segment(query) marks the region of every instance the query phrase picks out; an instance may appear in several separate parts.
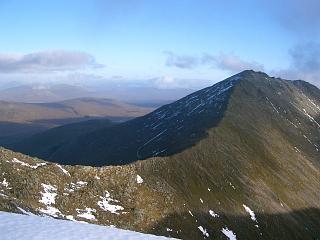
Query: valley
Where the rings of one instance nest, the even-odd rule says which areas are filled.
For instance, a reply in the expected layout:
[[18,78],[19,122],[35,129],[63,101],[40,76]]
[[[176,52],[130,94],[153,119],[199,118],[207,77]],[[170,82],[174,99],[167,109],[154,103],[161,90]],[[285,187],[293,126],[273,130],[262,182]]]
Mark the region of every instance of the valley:
[[11,143],[19,141],[25,138],[52,128],[68,124],[97,119],[107,119],[114,122],[120,122],[143,115],[151,111],[153,108],[140,107],[133,105],[110,99],[88,98],[80,98],[78,99],[73,99],[60,102],[48,103],[25,103],[0,101],[0,131],[0,145],[6,146]]

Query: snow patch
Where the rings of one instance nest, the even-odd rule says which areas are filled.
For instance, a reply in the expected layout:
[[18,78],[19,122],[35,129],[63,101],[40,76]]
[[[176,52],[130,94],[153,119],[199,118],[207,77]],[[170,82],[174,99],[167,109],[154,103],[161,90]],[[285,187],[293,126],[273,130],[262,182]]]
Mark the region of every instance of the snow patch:
[[144,182],[143,178],[139,175],[136,176],[136,181],[138,184],[142,184]]
[[275,111],[279,114],[279,112],[272,102],[270,101],[268,97],[266,97],[266,99],[270,104]]
[[213,217],[218,217],[220,216],[213,211],[214,210],[209,210],[209,214]]
[[227,228],[224,228],[221,230],[224,235],[230,239],[228,240],[236,240],[236,234],[232,232],[234,231],[230,230],[226,227]]
[[301,153],[301,151],[296,147],[294,147],[294,148],[297,153]]
[[198,228],[202,233],[204,236],[209,237],[209,234],[206,229],[201,226],[198,226]]
[[32,213],[27,211],[22,208],[21,208],[18,206],[16,206],[18,210],[20,210],[23,214],[28,215],[35,215]]
[[86,183],[88,182],[81,181],[79,181],[75,183],[71,182],[69,185],[69,188],[65,188],[64,190],[70,192],[74,192],[76,190],[80,189],[88,184]]
[[84,181],[78,181],[77,184],[83,186],[87,185],[88,183]]
[[64,220],[59,220],[51,218],[47,218],[36,216],[30,216],[19,214],[0,212],[0,224],[1,240],[9,240],[16,239],[23,240],[36,239],[57,240],[55,239],[64,240],[76,239],[97,240],[123,240],[127,239],[134,240],[141,240],[146,239],[150,240],[163,239],[168,239],[163,237],[140,233],[131,231],[108,227],[91,224],[86,224]]
[[60,165],[58,164],[55,165],[59,168],[60,168],[61,171],[65,174],[69,176],[70,176],[70,173]]
[[56,208],[50,205],[55,204],[55,199],[57,195],[56,191],[58,189],[49,184],[46,184],[42,183],[41,185],[42,185],[44,191],[42,193],[41,191],[42,198],[38,201],[46,206],[45,210],[44,208],[40,208],[39,210],[40,212],[54,217],[59,217],[57,216],[62,215],[59,209]]
[[303,109],[305,115],[308,117],[310,121],[314,123],[320,128],[320,124],[310,115],[309,115],[305,109]]
[[188,211],[191,216],[194,217],[194,216],[190,210]]
[[57,195],[56,190],[57,192],[57,188],[56,188],[51,185],[42,183],[43,184],[41,184],[44,190],[44,192],[41,192],[42,198],[42,199],[38,201],[44,204],[47,205],[55,204],[55,198]]
[[229,184],[235,191],[236,187],[230,182],[229,183]]
[[77,216],[81,218],[86,218],[84,219],[95,221],[96,219],[94,215],[92,214],[95,213],[96,213],[96,209],[91,208],[87,208],[87,206],[84,210],[78,209],[76,209],[77,213],[78,213]]
[[24,166],[29,167],[33,169],[37,169],[39,167],[47,165],[47,163],[38,163],[34,165],[31,165],[22,161],[18,160],[17,158],[13,158],[12,162],[15,163],[17,163],[21,165],[22,166]]
[[2,186],[6,188],[8,188],[9,184],[6,179],[5,177],[1,183]]
[[257,222],[257,220],[254,212],[247,206],[243,204],[243,206],[246,212],[248,212],[250,215],[252,220]]
[[72,221],[76,221],[75,220],[73,215],[66,215],[65,218]]
[[0,196],[6,198],[10,198],[8,196],[2,193],[0,193]]
[[47,208],[45,209],[39,209],[40,212],[54,217],[63,216],[59,209],[56,208],[51,206],[47,206]]
[[98,201],[98,206],[105,211],[108,211],[114,214],[117,214],[118,216],[119,212],[117,211],[121,211],[125,209],[123,207],[119,205],[111,204],[111,202],[119,202],[118,200],[112,199],[109,192],[107,190],[104,197],[101,197],[100,195],[101,201]]

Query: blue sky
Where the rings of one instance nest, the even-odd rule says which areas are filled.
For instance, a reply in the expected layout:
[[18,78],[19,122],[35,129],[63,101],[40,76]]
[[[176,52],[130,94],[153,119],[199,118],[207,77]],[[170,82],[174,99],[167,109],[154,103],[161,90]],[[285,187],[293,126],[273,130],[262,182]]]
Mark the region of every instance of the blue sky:
[[39,1],[33,0],[18,1],[12,0],[0,0],[0,82],[10,79],[19,80],[35,79],[42,81],[53,79],[60,79],[64,81],[72,81],[67,76],[76,76],[83,81],[89,81],[93,78],[107,80],[113,78],[140,81],[157,78],[162,79],[164,87],[199,87],[208,83],[214,82],[247,68],[265,71],[272,75],[290,78],[303,78],[317,84],[320,71],[320,18],[317,11],[320,7],[319,1],[315,0],[300,1],[296,0],[263,1],[245,0],[183,0],[179,1],[133,0],[104,1],[100,0]]

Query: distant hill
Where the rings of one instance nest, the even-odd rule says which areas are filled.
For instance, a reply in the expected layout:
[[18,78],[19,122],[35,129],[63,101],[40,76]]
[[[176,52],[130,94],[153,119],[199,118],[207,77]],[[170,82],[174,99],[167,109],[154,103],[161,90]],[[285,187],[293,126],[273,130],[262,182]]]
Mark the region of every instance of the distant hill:
[[107,118],[113,121],[123,121],[143,115],[151,111],[151,108],[141,107],[110,99],[86,98],[82,98],[80,99],[74,99],[53,103],[24,103],[0,101],[0,131],[0,144],[5,145],[50,128],[76,122],[90,120],[88,119]]

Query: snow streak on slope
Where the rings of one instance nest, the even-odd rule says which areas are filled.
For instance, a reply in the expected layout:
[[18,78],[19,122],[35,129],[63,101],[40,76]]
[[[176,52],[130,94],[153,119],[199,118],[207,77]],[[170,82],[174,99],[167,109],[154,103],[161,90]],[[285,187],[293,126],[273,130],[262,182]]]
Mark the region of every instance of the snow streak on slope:
[[127,239],[134,240],[147,239],[154,240],[167,239],[169,238],[162,237],[130,231],[90,224],[60,220],[50,218],[35,216],[29,216],[4,212],[0,212],[0,224],[1,240],[8,240],[16,239],[23,240],[40,240],[44,239],[49,240],[77,240],[81,239],[92,240],[122,240]]

